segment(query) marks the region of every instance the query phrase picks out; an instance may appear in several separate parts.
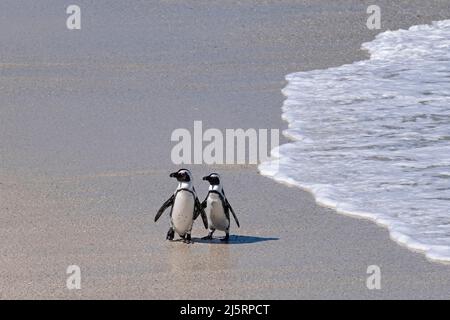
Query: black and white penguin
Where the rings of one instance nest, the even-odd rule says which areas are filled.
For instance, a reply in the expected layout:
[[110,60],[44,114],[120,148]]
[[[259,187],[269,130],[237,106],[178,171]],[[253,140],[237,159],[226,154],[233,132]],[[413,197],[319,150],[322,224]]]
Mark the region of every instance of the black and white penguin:
[[174,193],[162,206],[158,211],[155,217],[155,222],[159,219],[162,214],[167,208],[171,207],[170,216],[170,227],[166,239],[173,240],[176,231],[186,244],[191,242],[191,232],[194,220],[201,214],[205,228],[208,229],[207,218],[205,212],[196,194],[193,184],[192,176],[190,171],[186,169],[181,169],[176,172],[170,174],[170,177],[176,178],[179,183],[177,188]]
[[206,198],[202,203],[202,207],[205,209],[208,220],[209,234],[202,239],[211,239],[215,230],[220,230],[225,232],[226,234],[222,241],[229,241],[230,217],[230,210],[238,227],[241,227],[234,211],[226,197],[221,183],[219,174],[215,173],[211,173],[210,175],[203,177],[203,180],[210,182],[209,191]]

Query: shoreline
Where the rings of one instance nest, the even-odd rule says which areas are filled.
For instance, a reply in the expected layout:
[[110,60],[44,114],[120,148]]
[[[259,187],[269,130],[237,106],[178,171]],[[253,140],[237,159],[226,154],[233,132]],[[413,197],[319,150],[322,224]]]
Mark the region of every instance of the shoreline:
[[384,229],[389,233],[389,237],[393,242],[402,247],[414,253],[418,253],[423,255],[429,262],[433,263],[437,263],[442,265],[446,265],[450,266],[450,261],[439,259],[435,259],[431,258],[426,254],[426,250],[421,249],[407,244],[403,241],[401,241],[393,237],[391,230],[388,225],[377,221],[377,219],[370,216],[351,212],[347,211],[338,210],[335,206],[329,205],[324,202],[319,201],[315,194],[312,190],[307,187],[302,186],[298,184],[293,183],[286,181],[278,180],[268,175],[260,174],[263,176],[273,179],[280,184],[287,187],[292,188],[297,188],[310,195],[314,198],[315,203],[319,206],[334,211],[336,214],[355,219],[371,221],[373,223],[377,226]]
[[[296,187],[310,194],[319,206],[330,209],[341,215],[361,219],[366,219],[387,230],[389,234],[389,238],[397,244],[413,252],[423,254],[428,261],[445,265],[450,265],[450,257],[444,256],[431,252],[434,245],[426,244],[420,241],[398,231],[390,224],[385,220],[390,218],[385,213],[381,214],[372,213],[368,211],[352,211],[339,208],[339,202],[332,201],[321,197],[320,193],[314,190],[314,187],[289,176],[284,173],[280,175],[278,169],[280,156],[277,148],[271,150],[276,154],[272,156],[272,160],[265,161],[258,166],[258,170],[260,174],[289,187]],[[308,71],[300,71],[287,74],[285,77],[287,83],[285,87],[281,90],[285,98],[282,109],[282,114],[281,118],[286,122],[288,129],[292,129],[289,117],[284,109],[287,108],[286,101],[290,99],[289,93],[285,92],[291,86],[289,78],[304,73],[308,78]],[[361,43],[361,50],[368,53],[368,58],[364,60],[359,60],[352,63],[339,66],[312,70],[315,72],[337,70],[347,67],[351,67],[353,64],[361,62],[369,62],[373,59],[367,47],[372,41]],[[414,25],[408,28],[395,30],[388,30],[393,33],[405,32],[413,30],[419,27],[424,27],[428,28],[437,25],[441,22],[449,22],[450,20],[434,20],[427,24]],[[289,130],[285,130],[282,135],[288,140],[284,145],[289,145],[299,141],[295,136],[290,134]],[[275,162],[275,168],[272,168],[271,162]],[[378,38],[379,34],[377,34],[373,41]],[[345,204],[350,200],[344,200]]]
[[[232,225],[232,241],[227,245],[197,242],[191,246],[164,241],[168,221],[166,213],[155,225],[153,215],[176,186],[167,175],[177,167],[170,164],[170,133],[176,128],[191,128],[194,120],[203,120],[207,128],[286,128],[286,122],[281,119],[283,77],[288,73],[342,65],[365,58],[360,44],[378,34],[365,28],[366,2],[321,0],[294,2],[239,2],[232,4],[187,2],[191,8],[174,3],[142,4],[145,8],[124,7],[116,1],[112,9],[100,16],[102,5],[79,3],[88,8],[84,14],[87,32],[79,33],[64,50],[60,41],[70,36],[60,26],[59,8],[35,9],[36,19],[47,21],[42,29],[16,24],[17,17],[28,14],[12,2],[3,12],[8,12],[11,36],[5,38],[4,63],[18,62],[14,46],[22,45],[22,57],[33,62],[57,56],[61,64],[83,60],[82,67],[49,66],[43,70],[32,66],[9,68],[0,79],[5,94],[0,99],[3,109],[1,146],[6,152],[4,165],[13,176],[0,186],[3,202],[0,211],[5,244],[1,251],[0,299],[295,299],[399,299],[448,298],[450,268],[429,262],[421,255],[406,250],[390,240],[388,234],[370,221],[345,216],[317,205],[312,195],[296,187],[288,187],[259,174],[257,166],[191,166],[197,191],[203,196],[207,188],[198,177],[216,170],[223,174],[224,187],[241,223],[240,230]],[[383,11],[383,29],[404,27],[450,16],[450,9],[441,2],[406,1],[395,5],[380,0]],[[82,290],[70,291],[65,288],[67,265],[80,265],[82,272]],[[382,269],[382,290],[366,289],[367,267],[376,264]],[[124,67],[107,69],[94,63],[104,56]],[[204,236],[205,231],[197,221],[192,232],[195,239]],[[108,29],[100,26],[109,21],[120,21]],[[132,63],[141,63],[145,68],[129,68]],[[26,178],[15,176],[26,171]],[[144,19],[139,12],[149,12]],[[125,24],[131,18],[136,24]],[[408,10],[398,6],[408,4]]]

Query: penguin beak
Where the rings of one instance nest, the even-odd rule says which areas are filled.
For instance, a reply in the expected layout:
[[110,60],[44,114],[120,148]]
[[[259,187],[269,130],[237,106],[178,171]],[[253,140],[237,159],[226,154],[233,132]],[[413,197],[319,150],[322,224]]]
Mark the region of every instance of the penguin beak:
[[204,177],[203,178],[204,181],[209,181],[210,179],[210,177],[208,176],[206,176]]
[[170,177],[173,178],[177,178],[178,176],[178,172],[174,172],[170,174]]

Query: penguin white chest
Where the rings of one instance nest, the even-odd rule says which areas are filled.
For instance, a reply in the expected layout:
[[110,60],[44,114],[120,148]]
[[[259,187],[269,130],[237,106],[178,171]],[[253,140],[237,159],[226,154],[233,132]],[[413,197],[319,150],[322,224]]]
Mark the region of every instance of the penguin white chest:
[[219,195],[212,192],[208,197],[207,202],[206,212],[210,226],[210,228],[217,229],[223,231],[227,230],[229,227],[229,221],[226,216],[222,201]]
[[194,209],[195,200],[193,194],[190,192],[182,190],[178,192],[175,198],[172,211],[171,219],[173,227],[178,234],[182,236],[191,231],[193,223]]

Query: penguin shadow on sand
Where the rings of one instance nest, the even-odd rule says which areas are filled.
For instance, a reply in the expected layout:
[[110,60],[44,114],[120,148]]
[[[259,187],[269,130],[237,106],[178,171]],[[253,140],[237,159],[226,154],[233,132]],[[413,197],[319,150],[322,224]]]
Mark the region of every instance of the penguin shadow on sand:
[[192,239],[194,243],[205,244],[212,244],[231,245],[246,244],[250,244],[269,241],[275,241],[280,239],[276,237],[263,237],[243,235],[230,235],[228,240],[227,241],[223,241],[220,237],[209,239],[198,238],[194,238]]

